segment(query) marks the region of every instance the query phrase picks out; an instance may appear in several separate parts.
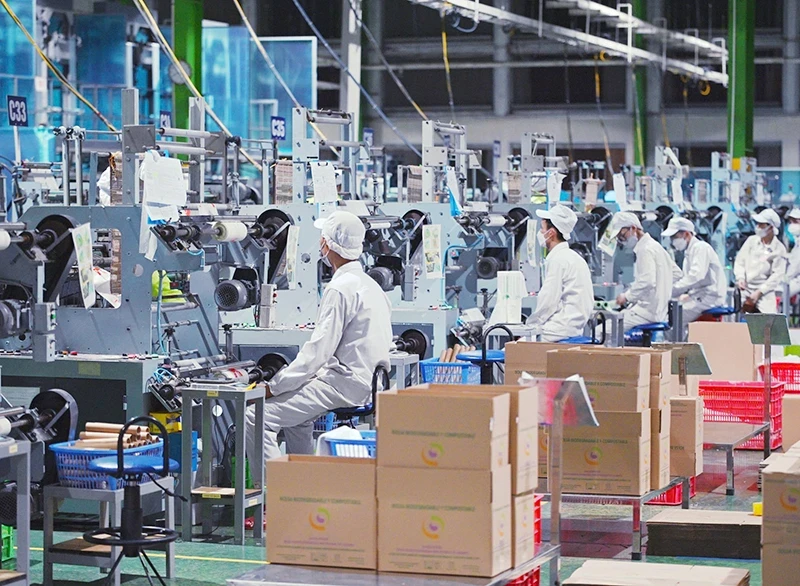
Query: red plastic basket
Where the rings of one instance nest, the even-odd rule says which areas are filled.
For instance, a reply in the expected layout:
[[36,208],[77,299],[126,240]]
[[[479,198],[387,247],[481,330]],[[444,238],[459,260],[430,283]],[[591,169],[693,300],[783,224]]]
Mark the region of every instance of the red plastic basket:
[[509,586],[540,586],[540,581],[541,569],[537,568],[517,578],[506,583]]
[[[700,395],[704,400],[704,422],[731,422],[757,424],[763,421],[764,384],[760,382],[700,381]],[[771,449],[776,449],[782,445],[782,401],[784,393],[785,383],[773,380],[770,399],[771,421]],[[744,444],[738,449],[755,450],[763,450],[763,436],[757,436]]]
[[[658,497],[646,503],[650,505],[671,506],[682,505],[682,489],[683,485],[679,484]],[[692,477],[689,479],[690,491],[690,498],[696,497],[696,477]]]
[[[772,380],[776,382],[781,382],[785,383],[784,390],[785,394],[800,394],[800,363],[788,362],[773,362],[771,368]],[[759,366],[759,373],[763,381],[765,368],[763,364]]]
[[542,543],[542,509],[543,495],[534,495],[534,512],[533,516],[534,538],[534,544],[537,546]]

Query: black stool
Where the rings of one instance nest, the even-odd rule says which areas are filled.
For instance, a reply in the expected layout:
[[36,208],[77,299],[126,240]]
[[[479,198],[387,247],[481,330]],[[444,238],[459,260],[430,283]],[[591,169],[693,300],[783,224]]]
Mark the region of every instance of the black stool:
[[[130,420],[121,430],[118,438],[117,455],[97,459],[89,463],[89,470],[106,474],[125,480],[123,507],[121,514],[121,527],[101,528],[85,533],[82,537],[89,543],[122,548],[122,552],[114,563],[109,573],[108,583],[112,582],[114,573],[124,557],[139,558],[148,580],[153,585],[145,560],[161,584],[166,586],[164,581],[145,552],[145,548],[176,541],[180,535],[175,530],[143,525],[140,485],[143,476],[151,476],[156,475],[162,476],[180,470],[177,461],[169,459],[169,439],[164,425],[152,417],[142,416]],[[140,423],[155,424],[160,431],[164,442],[163,457],[124,455],[123,442],[127,428]],[[164,490],[170,496],[175,497],[174,493]]]

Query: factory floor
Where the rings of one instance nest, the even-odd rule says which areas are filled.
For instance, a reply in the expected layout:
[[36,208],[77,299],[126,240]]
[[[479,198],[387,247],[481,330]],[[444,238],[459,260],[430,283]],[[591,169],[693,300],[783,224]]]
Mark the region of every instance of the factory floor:
[[[624,560],[630,559],[631,535],[631,508],[626,507],[566,504],[563,508],[563,532],[564,552],[561,575],[562,579],[566,578],[588,558],[612,558]],[[265,553],[264,546],[249,538],[245,546],[237,546],[225,541],[226,527],[218,528],[210,540],[176,544],[176,578],[169,583],[184,586],[201,586],[225,584],[226,580],[252,570],[258,565],[264,563]],[[759,463],[764,455],[760,452],[738,451],[736,455],[735,497],[725,496],[725,467],[724,452],[707,452],[705,458],[705,472],[697,481],[697,495],[691,502],[691,508],[745,511],[752,510],[752,503],[760,500],[756,485]],[[664,558],[648,557],[649,562],[723,566],[749,569],[751,573],[751,586],[762,586],[760,561],[692,558]],[[104,576],[95,568],[59,565],[54,568],[55,586],[81,584],[104,585]],[[40,531],[32,531],[31,584],[42,584],[42,535]],[[123,583],[127,586],[144,586],[149,584],[138,561],[126,560],[122,563]],[[647,520],[664,508],[656,506],[646,506],[642,518]],[[151,556],[157,568],[163,569],[164,554],[153,552]],[[57,540],[77,537],[80,533],[58,532]],[[541,584],[547,584],[545,569]]]

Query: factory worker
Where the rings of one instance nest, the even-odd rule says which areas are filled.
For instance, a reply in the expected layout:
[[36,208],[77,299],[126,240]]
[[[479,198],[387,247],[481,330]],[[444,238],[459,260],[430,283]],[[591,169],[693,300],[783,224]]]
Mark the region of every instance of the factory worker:
[[786,216],[787,226],[787,230],[794,240],[794,245],[788,256],[787,270],[786,275],[786,281],[789,285],[789,292],[792,297],[800,293],[800,209],[794,207]]
[[786,248],[777,237],[780,226],[780,218],[773,209],[766,209],[751,217],[756,225],[756,234],[746,240],[736,257],[734,267],[734,275],[737,286],[742,292],[742,311],[749,313],[775,313],[777,309],[776,292],[785,278],[786,270]]
[[536,234],[540,245],[548,251],[544,267],[545,277],[537,297],[536,308],[526,323],[539,326],[542,341],[553,342],[582,335],[594,305],[593,285],[590,270],[585,260],[577,253],[569,248],[568,241],[577,222],[577,216],[571,209],[559,204],[548,210],[537,210],[536,215],[542,219],[540,231]]
[[359,258],[362,254],[365,229],[360,219],[350,212],[337,211],[314,225],[321,229],[320,256],[334,270],[333,276],[323,294],[313,334],[292,363],[277,373],[267,385],[267,399],[264,410],[264,430],[255,430],[255,411],[251,408],[247,414],[248,427],[247,444],[250,453],[254,453],[256,433],[263,433],[266,459],[270,459],[281,456],[276,436],[282,428],[304,436],[305,448],[300,453],[311,453],[313,449],[313,420],[333,409],[365,405],[369,401],[373,373],[378,364],[389,365],[389,353],[392,340],[391,305],[386,295],[375,281],[364,273]]
[[612,236],[624,248],[633,252],[635,258],[634,271],[634,281],[625,292],[617,297],[618,306],[625,307],[623,312],[624,327],[627,331],[636,326],[651,323],[668,323],[669,302],[672,296],[673,282],[682,277],[682,273],[665,249],[644,230],[637,216],[629,212],[618,212],[614,217],[612,224]]
[[712,246],[696,237],[694,224],[690,220],[673,216],[662,236],[670,239],[672,246],[676,251],[685,252],[682,267],[683,276],[673,284],[673,297],[681,300],[683,307],[683,318],[686,323],[694,321],[706,310],[724,305],[727,291],[727,277],[718,256]]

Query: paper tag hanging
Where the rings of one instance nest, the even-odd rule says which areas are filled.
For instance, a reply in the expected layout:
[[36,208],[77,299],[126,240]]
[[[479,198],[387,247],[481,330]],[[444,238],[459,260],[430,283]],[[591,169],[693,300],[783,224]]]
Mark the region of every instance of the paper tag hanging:
[[539,226],[538,222],[528,218],[527,225],[526,241],[527,257],[527,261],[530,266],[535,267],[538,265],[537,249],[537,237],[536,235],[539,230]]
[[335,170],[332,164],[327,162],[314,162],[310,163],[314,193],[314,201],[318,204],[337,201],[338,196],[337,191]]
[[292,225],[287,228],[286,261],[286,272],[288,284],[288,288],[293,291],[297,286],[297,273],[296,269],[297,263],[297,257],[299,249],[299,238],[300,226]]
[[627,189],[625,179],[623,173],[616,173],[613,177],[613,185],[616,196],[616,201],[619,207],[620,211],[624,211],[628,209]]
[[90,223],[85,223],[72,230],[72,235],[76,256],[81,293],[85,308],[90,308],[95,304],[96,298],[94,283],[94,273],[92,269],[92,233]]
[[427,279],[439,279],[443,278],[443,265],[441,245],[441,225],[423,225],[423,246],[425,265],[425,273]]

